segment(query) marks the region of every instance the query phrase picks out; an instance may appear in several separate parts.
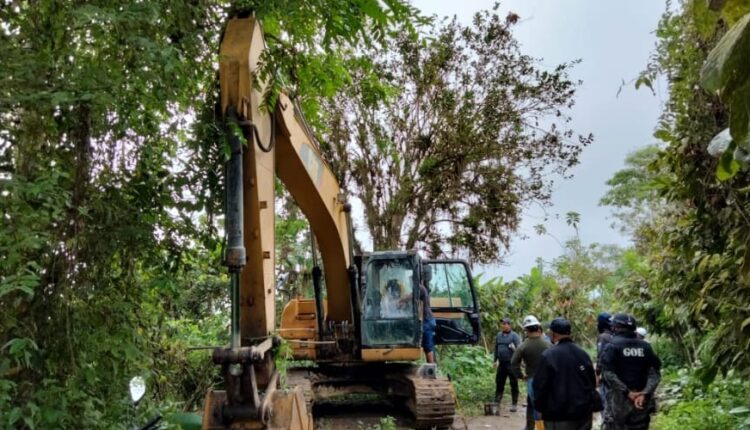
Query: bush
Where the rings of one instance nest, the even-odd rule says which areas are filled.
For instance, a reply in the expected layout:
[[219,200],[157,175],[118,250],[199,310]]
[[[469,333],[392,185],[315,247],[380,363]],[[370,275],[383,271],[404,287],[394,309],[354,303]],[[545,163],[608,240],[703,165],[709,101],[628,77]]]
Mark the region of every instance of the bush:
[[650,336],[649,340],[654,351],[661,361],[664,368],[678,368],[686,365],[684,352],[682,351],[674,340],[664,336]]
[[459,407],[464,414],[473,415],[481,414],[480,410],[485,402],[493,401],[495,392],[495,372],[493,366],[493,358],[481,347],[462,347],[458,348],[442,347],[439,351],[439,368],[441,372],[449,376],[453,382],[458,400]]
[[661,399],[661,409],[655,418],[653,428],[657,430],[693,430],[716,429],[750,429],[750,408],[744,406],[748,397],[747,384],[731,372],[727,377],[717,379],[712,383],[706,386],[702,384],[693,372],[682,369],[677,372],[665,375],[659,395]]

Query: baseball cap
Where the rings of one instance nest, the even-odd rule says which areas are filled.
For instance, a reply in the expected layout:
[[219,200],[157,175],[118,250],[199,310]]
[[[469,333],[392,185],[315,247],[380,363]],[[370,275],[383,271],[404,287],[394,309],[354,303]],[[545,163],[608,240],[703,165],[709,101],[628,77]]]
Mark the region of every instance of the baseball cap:
[[511,319],[507,317],[505,317],[501,319],[502,324],[503,323],[506,323],[511,324]]
[[566,319],[561,317],[559,317],[552,320],[549,325],[550,330],[555,333],[565,335],[569,335],[571,332],[571,326],[570,322]]

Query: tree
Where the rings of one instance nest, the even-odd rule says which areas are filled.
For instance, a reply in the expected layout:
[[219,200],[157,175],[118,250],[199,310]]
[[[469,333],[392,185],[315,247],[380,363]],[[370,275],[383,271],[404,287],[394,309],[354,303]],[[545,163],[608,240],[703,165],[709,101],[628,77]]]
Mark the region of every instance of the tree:
[[625,160],[625,168],[618,171],[606,182],[609,189],[600,200],[600,205],[611,206],[617,210],[613,215],[623,232],[634,234],[639,227],[647,223],[656,216],[659,209],[664,205],[664,200],[659,196],[660,184],[666,182],[660,176],[656,162],[660,155],[660,148],[656,145],[651,145],[628,154]]
[[[195,393],[211,383],[211,366],[186,368],[200,360],[186,356],[185,346],[215,344],[225,330],[221,311],[226,280],[220,267],[221,243],[214,217],[222,204],[222,138],[215,114],[216,89],[214,60],[229,2],[156,0],[147,2],[113,1],[43,1],[15,1],[0,8],[0,177],[0,361],[0,428],[117,428],[130,411],[122,388],[133,372],[152,374],[156,401],[196,406]],[[399,0],[309,1],[238,2],[237,9],[254,8],[272,37],[265,63],[280,66],[272,77],[274,92],[282,82],[294,83],[306,109],[313,112],[320,99],[333,94],[350,78],[341,65],[340,49],[361,44],[377,45],[393,25],[408,26],[416,18],[414,9]],[[193,125],[187,120],[193,112],[197,118]]]
[[480,283],[479,295],[482,312],[482,321],[484,332],[492,334],[498,330],[501,318],[508,317],[519,323],[526,315],[532,314],[544,322],[560,316],[570,319],[577,341],[588,346],[594,346],[596,338],[596,315],[603,310],[613,312],[622,306],[615,294],[630,273],[630,257],[626,251],[617,246],[595,243],[588,245],[582,244],[578,235],[579,214],[570,211],[567,216],[570,225],[574,226],[575,236],[561,245],[562,255],[549,262],[539,259],[536,266],[528,273],[510,282],[494,279]]
[[[575,135],[567,126],[570,119],[564,112],[573,105],[576,84],[567,77],[574,62],[561,64],[550,70],[541,70],[534,59],[522,53],[511,31],[518,18],[514,13],[501,20],[496,11],[477,14],[471,26],[462,26],[454,19],[415,37],[400,33],[390,39],[388,51],[368,50],[348,62],[357,83],[327,105],[329,117],[323,148],[339,179],[364,205],[366,225],[374,240],[375,249],[420,248],[432,256],[467,251],[473,261],[484,262],[497,260],[518,225],[521,206],[531,201],[547,202],[550,191],[549,173],[563,174],[577,162],[580,151],[593,138]],[[376,70],[386,77],[386,86],[374,84],[363,75],[370,69],[360,66],[365,58],[374,62]]]

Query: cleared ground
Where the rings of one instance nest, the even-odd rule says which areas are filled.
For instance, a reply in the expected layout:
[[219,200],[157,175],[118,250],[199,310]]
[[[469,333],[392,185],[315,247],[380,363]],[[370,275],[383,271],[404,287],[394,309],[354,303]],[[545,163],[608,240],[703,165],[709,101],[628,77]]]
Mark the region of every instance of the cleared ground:
[[[366,404],[353,404],[341,403],[324,405],[315,409],[316,421],[316,429],[323,430],[364,430],[378,428],[383,417],[388,416],[395,420],[396,428],[400,430],[412,428],[408,413],[402,405],[394,405],[383,401]],[[468,417],[458,416],[454,422],[453,429],[468,430],[520,430],[524,428],[525,422],[525,405],[519,405],[518,412],[512,413],[508,411],[509,405],[503,404],[500,416],[490,416]]]

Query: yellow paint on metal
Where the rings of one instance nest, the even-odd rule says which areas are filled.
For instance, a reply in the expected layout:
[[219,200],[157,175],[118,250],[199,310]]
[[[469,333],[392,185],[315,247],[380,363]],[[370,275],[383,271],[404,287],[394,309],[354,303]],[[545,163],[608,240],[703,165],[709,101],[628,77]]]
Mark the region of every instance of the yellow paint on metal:
[[430,297],[431,307],[462,307],[462,301],[460,297]]
[[[254,143],[254,136],[246,126],[245,136],[249,143],[244,149],[244,231],[247,256],[247,266],[240,276],[240,330],[244,345],[248,339],[263,337],[272,333],[275,327],[274,317],[275,273],[275,217],[274,206],[275,156],[274,151],[264,152]],[[263,83],[259,83],[259,87],[254,86],[261,53],[265,49],[261,25],[253,18],[229,19],[220,48],[220,71],[221,102],[223,113],[231,106],[235,107],[241,120],[253,123],[264,146],[268,145],[272,136],[273,117],[261,111]]]
[[[312,299],[292,299],[285,306],[282,312],[281,319],[281,327],[278,331],[279,335],[283,338],[291,341],[292,354],[295,359],[316,359],[315,342],[319,338],[317,334],[315,312],[315,301]],[[323,305],[324,313],[327,308],[327,302],[323,300]]]
[[421,358],[422,350],[419,348],[412,348],[394,348],[362,349],[362,357],[363,361],[371,362],[378,361],[382,362],[385,361],[415,361]]
[[340,197],[341,193],[338,183],[330,168],[323,160],[315,142],[301,123],[293,103],[283,92],[279,98],[277,113],[278,122],[276,167],[278,176],[309,221],[322,257],[328,301],[326,320],[352,322],[352,313],[347,269],[349,265],[349,240],[344,203]]
[[267,428],[272,430],[276,429],[301,430],[314,430],[313,421],[311,411],[307,410],[305,401],[301,387],[296,387],[290,392],[286,393],[277,391],[273,393],[272,404],[272,414]]
[[[461,307],[461,297],[431,297],[431,307]],[[465,314],[461,312],[433,312],[434,316],[438,318],[452,319],[455,320],[462,320],[466,318]]]
[[[260,110],[267,83],[259,80],[259,60],[265,47],[261,25],[253,17],[229,20],[221,43],[219,72],[222,113],[233,105],[240,117],[248,144],[244,153],[244,226],[247,266],[240,276],[240,330],[244,345],[251,339],[265,337],[274,332],[275,280],[275,177],[279,178],[309,221],[322,256],[327,297],[324,307],[325,320],[343,324],[336,327],[353,327],[349,280],[348,276],[350,239],[344,207],[346,200],[332,171],[322,158],[318,145],[292,100],[284,93],[280,94],[276,108],[271,113]],[[295,358],[316,359],[316,347],[321,341],[316,321],[314,300],[298,299],[290,301],[282,312],[280,335],[290,341]],[[272,421],[265,424],[255,421],[240,424],[278,429],[313,430],[313,423],[299,387],[290,393],[274,392],[272,399]],[[395,348],[367,349],[362,351],[362,360],[374,362],[393,361],[416,361],[422,356],[421,348]],[[210,391],[204,406],[204,430],[223,428],[223,422],[211,419],[226,401],[226,392]],[[269,361],[256,367],[259,387],[264,387],[273,368],[269,353]],[[257,129],[260,141],[256,141],[253,128]],[[351,337],[355,333],[344,330]]]
[[[245,173],[245,240],[249,263],[241,278],[241,331],[243,339],[266,336],[274,330],[274,277],[275,251],[274,180],[277,175],[307,218],[315,235],[323,260],[325,282],[330,304],[326,319],[338,322],[353,322],[347,271],[349,264],[349,237],[341,190],[331,170],[323,160],[314,138],[310,133],[301,114],[287,95],[281,94],[273,116],[260,110],[266,84],[258,79],[259,58],[265,47],[262,30],[258,21],[251,17],[229,20],[220,49],[221,105],[224,113],[231,106],[235,107],[241,119],[252,123],[258,130],[263,146],[273,143],[273,149],[268,152],[261,151],[257,143],[247,145],[244,159]],[[246,137],[251,144],[255,138],[245,126]]]
[[[276,391],[272,394],[270,408],[272,412],[266,423],[259,420],[245,420],[233,423],[230,428],[235,429],[300,430],[314,430],[312,412],[307,410],[305,399],[301,388],[296,387],[290,391]],[[226,401],[226,393],[222,391],[209,391],[204,404],[204,419],[202,425],[202,430],[226,430],[227,428],[221,417],[223,403]]]

